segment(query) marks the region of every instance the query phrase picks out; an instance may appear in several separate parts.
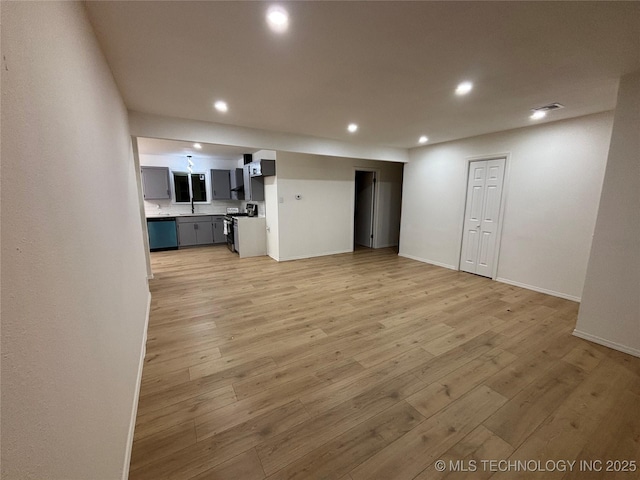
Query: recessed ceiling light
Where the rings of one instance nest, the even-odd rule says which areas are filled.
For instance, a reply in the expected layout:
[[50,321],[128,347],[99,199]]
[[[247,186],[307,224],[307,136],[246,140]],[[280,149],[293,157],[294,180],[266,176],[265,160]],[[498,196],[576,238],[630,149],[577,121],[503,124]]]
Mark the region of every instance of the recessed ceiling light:
[[547,112],[543,110],[533,110],[532,114],[530,115],[530,119],[534,120],[538,120],[543,118],[546,116]]
[[473,88],[473,84],[469,81],[465,81],[465,82],[460,83],[457,87],[455,91],[456,95],[460,95],[459,96],[468,94]]
[[199,150],[202,149],[202,145],[199,143],[194,143],[193,146],[194,148]]
[[349,132],[354,133],[358,130],[358,125],[354,123],[350,123],[347,128]]
[[420,137],[418,141],[420,144],[424,144],[424,143],[428,142],[428,137],[423,135],[423,136]]
[[288,29],[289,21],[288,13],[283,7],[276,5],[272,5],[267,11],[266,19],[268,24],[272,31],[279,33],[284,33]]
[[223,113],[228,111],[228,106],[226,102],[219,100],[214,103],[214,108],[220,112],[224,112]]

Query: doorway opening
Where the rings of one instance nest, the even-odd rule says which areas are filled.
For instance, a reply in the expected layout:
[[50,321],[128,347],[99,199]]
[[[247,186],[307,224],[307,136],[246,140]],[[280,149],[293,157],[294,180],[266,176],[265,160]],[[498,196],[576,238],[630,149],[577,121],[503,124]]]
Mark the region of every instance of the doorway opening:
[[466,202],[460,260],[460,270],[486,277],[493,278],[497,275],[497,267],[501,226],[503,197],[502,193],[505,173],[506,158],[473,161],[469,162]]
[[354,249],[360,247],[373,248],[374,244],[375,193],[377,179],[375,171],[370,171],[356,170],[355,175],[354,227]]

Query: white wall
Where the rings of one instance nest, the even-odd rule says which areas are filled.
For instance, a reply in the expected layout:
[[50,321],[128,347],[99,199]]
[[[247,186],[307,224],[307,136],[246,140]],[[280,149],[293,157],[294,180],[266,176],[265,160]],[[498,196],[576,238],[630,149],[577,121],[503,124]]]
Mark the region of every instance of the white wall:
[[127,119],[127,112],[93,34],[82,4],[67,2],[2,2],[2,110],[1,114],[2,200],[2,444],[1,475],[3,479],[118,479],[126,475],[130,434],[135,412],[149,295],[147,286],[140,213]]
[[506,201],[497,276],[499,280],[578,301],[583,287],[610,139],[613,115],[609,112],[572,119],[410,150],[410,163],[405,164],[400,247],[400,254],[450,268],[458,268],[465,202],[467,158],[489,156],[508,153],[508,176],[505,180],[504,193]]
[[[280,258],[279,249],[279,223],[278,200],[277,165],[276,166],[276,175],[272,176],[264,177],[265,202],[258,202],[264,205],[266,221],[267,235],[267,254],[278,262]],[[254,153],[253,157],[254,161],[265,159],[266,160],[276,160],[276,151],[262,150]]]
[[[402,168],[401,164],[277,151],[277,181],[279,236],[279,259],[286,260],[353,251],[353,221],[355,186],[355,172],[357,167],[379,170],[377,219],[374,237],[377,247],[397,245],[399,226]],[[303,197],[299,200],[294,199],[297,194]]]
[[[245,202],[237,200],[212,200],[211,169],[232,170],[241,166],[243,160],[228,160],[194,156],[192,159],[193,163],[193,173],[205,173],[207,196],[208,202],[195,202],[195,213],[208,214],[225,214],[227,207],[235,207],[242,208]],[[139,154],[140,166],[151,166],[168,167],[170,172],[188,172],[186,156],[153,155]],[[144,201],[145,212],[147,216],[151,215],[168,214],[174,215],[191,213],[191,203],[176,204],[173,200],[156,200]],[[175,198],[172,185],[172,198]]]
[[640,70],[621,79],[606,170],[584,290],[575,335],[640,356]]
[[265,211],[267,234],[267,254],[278,262],[280,260],[279,245],[279,223],[278,200],[278,189],[277,176],[265,177]]

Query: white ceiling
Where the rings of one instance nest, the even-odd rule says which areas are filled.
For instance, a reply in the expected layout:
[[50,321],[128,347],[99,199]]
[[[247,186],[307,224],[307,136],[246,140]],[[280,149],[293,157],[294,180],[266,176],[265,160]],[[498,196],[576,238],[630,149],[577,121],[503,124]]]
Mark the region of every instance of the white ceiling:
[[241,159],[243,154],[248,153],[255,153],[255,148],[240,147],[200,143],[201,149],[195,148],[193,142],[178,141],[170,140],[138,137],[138,150],[140,154],[185,157],[190,154],[194,159],[201,158],[205,158],[223,160],[237,160]]
[[[531,125],[529,110],[555,101],[567,107],[549,114],[545,122],[614,109],[618,77],[640,68],[640,2],[279,2],[290,11],[290,29],[282,36],[268,30],[264,16],[271,2],[88,2],[89,16],[128,108],[135,111],[372,144],[408,148],[416,146],[419,135],[428,135],[432,143]],[[452,91],[461,80],[472,80],[476,87],[467,97],[456,97]],[[230,110],[224,115],[211,107],[216,99],[226,99]],[[349,122],[357,122],[361,127],[354,136],[345,131]]]

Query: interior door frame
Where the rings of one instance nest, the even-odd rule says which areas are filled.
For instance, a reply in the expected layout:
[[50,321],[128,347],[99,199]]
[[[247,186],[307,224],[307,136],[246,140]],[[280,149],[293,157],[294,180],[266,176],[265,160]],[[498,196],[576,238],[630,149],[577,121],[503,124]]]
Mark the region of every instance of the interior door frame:
[[378,211],[379,195],[380,169],[368,167],[353,166],[351,204],[351,233],[350,235],[351,239],[352,251],[355,251],[355,208],[356,184],[355,177],[357,171],[371,172],[375,173],[373,216],[372,220],[374,236],[371,249],[377,248],[378,242],[378,235],[376,234],[378,231]]
[[500,257],[500,251],[502,236],[504,215],[506,202],[508,195],[509,176],[511,160],[511,152],[506,152],[487,155],[474,156],[465,158],[465,176],[464,189],[461,195],[462,199],[462,215],[458,235],[458,254],[457,270],[461,271],[464,228],[464,220],[466,212],[467,202],[467,189],[469,181],[470,167],[471,162],[504,159],[505,163],[499,217],[499,223],[496,234],[496,242],[495,259],[492,271],[491,279],[496,281]]

